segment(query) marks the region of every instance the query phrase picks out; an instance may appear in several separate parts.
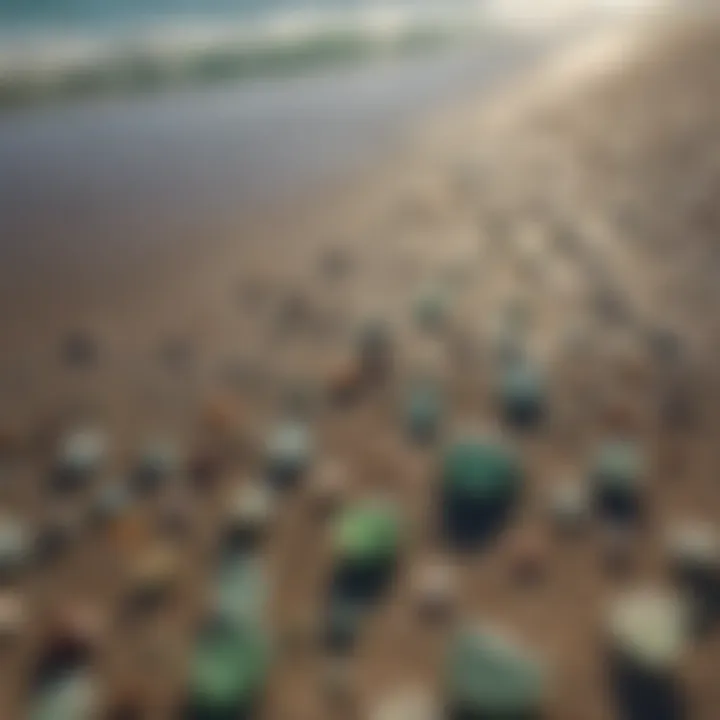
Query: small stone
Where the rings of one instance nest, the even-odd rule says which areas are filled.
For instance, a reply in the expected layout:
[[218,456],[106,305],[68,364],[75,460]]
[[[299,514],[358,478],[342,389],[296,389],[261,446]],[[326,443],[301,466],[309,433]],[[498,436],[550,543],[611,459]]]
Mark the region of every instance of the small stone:
[[636,590],[623,595],[612,604],[608,617],[607,626],[611,648],[616,655],[636,670],[657,674],[673,673],[681,662],[690,640],[690,616],[686,604],[674,594],[651,590]]
[[148,445],[141,454],[132,473],[132,486],[138,493],[143,494],[155,492],[161,485],[177,472],[181,464],[178,450],[173,443],[166,441],[157,441]]
[[369,500],[346,509],[337,520],[334,529],[334,549],[336,558],[341,566],[362,570],[381,572],[393,566],[399,554],[401,538],[401,529],[397,509],[387,502],[376,500]]
[[546,399],[542,380],[538,371],[527,362],[513,362],[505,371],[500,390],[500,395],[504,416],[507,422],[513,426],[520,428],[526,428],[534,426],[541,420],[546,411]]
[[348,494],[350,483],[349,471],[341,461],[326,459],[320,463],[310,479],[308,489],[312,506],[323,514],[332,512],[342,506]]
[[33,695],[29,715],[29,720],[90,720],[95,717],[99,703],[99,687],[94,678],[83,668],[78,668],[62,674],[43,684]]
[[269,648],[265,637],[254,626],[215,622],[203,629],[197,642],[192,661],[188,705],[189,717],[208,718],[227,718],[250,714],[264,688],[269,668]]
[[454,570],[449,563],[441,560],[430,560],[417,568],[413,577],[413,591],[420,613],[431,617],[446,616],[453,608],[456,601],[456,579]]
[[590,517],[590,497],[585,487],[579,483],[572,482],[560,485],[552,488],[549,499],[548,508],[549,513],[555,527],[562,533],[576,533],[582,530]]
[[422,686],[410,686],[394,693],[386,699],[382,700],[371,714],[371,720],[439,720],[442,716],[441,709],[436,699]]
[[543,708],[545,689],[543,666],[526,651],[492,629],[469,628],[460,630],[451,643],[446,665],[445,682],[446,700],[451,717],[493,718],[493,720],[513,720],[521,718],[538,716]]
[[35,558],[41,566],[56,561],[72,547],[77,537],[78,529],[73,519],[65,512],[50,518],[39,528],[35,538],[34,551]]
[[229,500],[226,518],[226,528],[229,542],[233,545],[238,543],[243,544],[248,541],[255,541],[266,535],[277,514],[277,499],[274,490],[265,483],[254,481],[241,486]]
[[508,446],[493,437],[471,434],[457,438],[447,446],[441,461],[441,502],[446,530],[456,539],[464,542],[483,538],[489,530],[495,530],[506,517],[523,485],[523,473],[517,456]]
[[132,602],[143,607],[155,605],[167,597],[179,579],[180,567],[179,559],[176,552],[168,546],[159,545],[146,550],[137,560],[135,565],[131,570],[129,584],[129,594]]
[[681,579],[701,594],[716,593],[720,587],[720,538],[713,525],[698,522],[681,524],[668,531],[666,542],[668,556],[671,566]]
[[5,592],[0,595],[0,644],[9,642],[13,642],[23,635],[28,622],[27,613],[27,607],[25,599],[17,593],[11,592]]
[[432,441],[436,436],[438,432],[442,414],[442,399],[439,389],[430,383],[424,383],[410,389],[404,410],[406,427],[411,438],[417,442],[424,443]]
[[346,654],[354,648],[361,629],[362,622],[365,616],[365,608],[353,598],[339,596],[332,597],[323,617],[322,639],[328,651],[336,656]]
[[97,524],[103,526],[119,518],[125,513],[132,503],[132,499],[127,487],[119,482],[113,482],[100,487],[93,497],[90,510],[91,520]]
[[265,450],[266,462],[271,479],[284,483],[294,481],[306,471],[312,459],[313,451],[312,437],[309,429],[306,424],[296,421],[285,421],[274,430],[267,442]]
[[266,566],[262,560],[251,554],[236,554],[221,558],[218,570],[213,579],[212,616],[231,625],[247,623],[258,625],[263,623],[269,593]]
[[65,438],[61,445],[53,476],[53,488],[59,491],[71,491],[77,489],[98,474],[106,457],[107,451],[107,439],[103,433],[94,429],[90,429],[75,432]]
[[645,460],[639,449],[632,441],[609,441],[601,446],[591,472],[591,479],[596,503],[601,513],[615,520],[624,520],[631,519],[639,514],[645,485]]
[[29,560],[32,541],[29,531],[24,524],[11,518],[7,517],[0,520],[0,581],[11,580],[27,566]]

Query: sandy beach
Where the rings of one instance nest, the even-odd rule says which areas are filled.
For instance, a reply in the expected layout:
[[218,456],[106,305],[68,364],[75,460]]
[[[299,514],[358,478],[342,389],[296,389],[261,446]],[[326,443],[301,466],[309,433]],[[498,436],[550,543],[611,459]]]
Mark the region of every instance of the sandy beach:
[[[0,122],[0,214],[3,219],[0,294],[0,442],[3,510],[39,525],[61,512],[79,523],[93,493],[51,503],[43,486],[59,438],[72,427],[97,424],[112,438],[104,477],[123,477],[148,437],[172,437],[189,457],[178,481],[133,509],[131,530],[79,540],[51,567],[28,573],[19,586],[31,621],[19,644],[0,656],[0,698],[9,720],[25,717],[28,671],[43,648],[58,606],[80,605],[102,616],[104,632],[93,648],[104,717],[177,718],[182,701],[193,631],[207,607],[208,582],[229,492],[262,473],[265,440],[301,390],[311,398],[300,414],[312,429],[317,455],[303,482],[282,497],[276,522],[260,553],[267,563],[271,590],[267,613],[278,650],[258,717],[281,720],[373,718],[377,703],[401,686],[420,684],[438,694],[448,624],[425,623],[413,612],[414,570],[437,556],[454,570],[458,597],[453,619],[474,619],[502,627],[545,660],[549,677],[542,717],[548,720],[717,720],[720,639],[714,629],[693,643],[678,671],[685,708],[662,716],[624,709],[608,678],[603,623],[607,602],[627,587],[670,583],[663,538],[674,522],[720,520],[717,443],[716,298],[720,105],[714,96],[720,53],[717,27],[671,29],[656,19],[593,35],[552,53],[541,39],[387,67],[376,85],[362,74],[304,80],[290,93],[273,84],[236,91],[208,90],[121,105],[112,102],[5,116]],[[439,452],[460,427],[501,428],[497,396],[497,347],[509,322],[519,314],[523,347],[546,379],[549,417],[531,433],[502,430],[520,451],[528,483],[516,513],[494,544],[476,553],[453,553],[441,535],[437,506]],[[319,468],[330,458],[347,469],[346,504],[379,494],[399,504],[406,532],[401,563],[387,596],[369,619],[353,655],[351,699],[339,707],[328,699],[325,652],[312,639],[291,648],[288,637],[320,622],[330,567],[329,526],[309,510]],[[578,538],[557,539],[548,528],[547,495],[561,480],[584,478],[600,441],[619,434],[640,445],[648,462],[647,518],[627,545],[628,573],[607,570],[604,527],[592,520]],[[188,530],[172,547],[181,556],[179,590],[165,613],[129,623],[118,618],[124,587],[134,563],[157,539],[159,521],[171,500],[189,510]],[[352,404],[331,401],[340,383],[355,384],[350,363],[358,327],[377,316],[391,328],[394,368],[388,381],[361,388]],[[426,447],[410,442],[402,426],[403,397],[415,377],[429,373],[442,389],[446,409],[438,439]],[[415,317],[419,300],[439,287],[447,306],[440,329],[427,330]],[[530,586],[517,582],[518,546],[529,546],[543,578]],[[661,409],[672,385],[692,420],[666,424]],[[670,334],[681,348],[670,372],[654,339]],[[188,478],[202,461],[212,466],[212,481],[195,486]]]

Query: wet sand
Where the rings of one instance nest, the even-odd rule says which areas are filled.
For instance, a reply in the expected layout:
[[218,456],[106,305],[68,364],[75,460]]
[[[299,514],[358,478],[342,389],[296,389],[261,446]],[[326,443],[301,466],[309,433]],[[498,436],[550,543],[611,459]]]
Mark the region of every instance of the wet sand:
[[[185,618],[197,614],[224,490],[259,472],[264,435],[282,413],[284,386],[299,380],[323,391],[362,318],[379,313],[392,324],[397,353],[395,377],[344,409],[325,404],[312,416],[319,458],[340,458],[350,471],[352,498],[382,492],[402,503],[409,533],[397,582],[364,633],[356,655],[357,703],[339,714],[320,692],[323,656],[316,647],[278,657],[262,717],[294,720],[367,716],[379,697],[410,681],[437,685],[444,631],[420,622],[409,600],[411,572],[421,559],[437,552],[459,568],[459,615],[501,624],[548,659],[551,671],[547,717],[551,720],[603,720],[621,716],[607,680],[601,629],[605,601],[627,584],[668,580],[660,539],[671,519],[720,519],[716,482],[717,374],[713,367],[718,327],[708,310],[716,302],[715,260],[718,105],[710,90],[720,59],[715,33],[694,33],[653,45],[605,39],[494,100],[458,109],[415,133],[384,171],[361,172],[351,185],[340,187],[330,203],[216,235],[209,257],[157,253],[165,277],[160,289],[150,256],[131,249],[121,289],[102,280],[68,289],[62,271],[34,277],[38,287],[64,293],[61,307],[41,291],[18,304],[3,296],[15,322],[5,326],[1,420],[23,440],[5,461],[3,496],[7,508],[30,517],[44,513],[41,481],[57,431],[87,416],[107,427],[113,438],[112,469],[121,474],[148,432],[170,433],[189,447],[219,439],[202,422],[209,401],[219,395],[237,417],[242,443],[224,447],[219,485],[195,497],[195,538],[183,570],[185,589],[174,619],[156,626],[165,647],[189,642]],[[530,481],[518,517],[488,552],[459,557],[447,552],[437,531],[436,500],[437,451],[409,444],[398,419],[400,394],[418,364],[430,362],[442,378],[449,405],[443,436],[459,425],[496,425],[494,330],[511,303],[521,302],[529,314],[528,346],[549,379],[551,419],[532,435],[516,437]],[[648,520],[633,544],[630,576],[612,577],[602,563],[600,529],[593,523],[578,541],[550,541],[543,582],[519,588],[510,571],[513,538],[519,531],[545,530],[544,493],[561,478],[585,476],[597,440],[619,429],[640,442],[651,462]],[[266,549],[273,583],[271,623],[280,636],[298,616],[317,616],[328,569],[327,528],[309,513],[306,483],[284,499],[280,518]],[[22,670],[42,642],[43,617],[63,593],[114,608],[123,575],[96,575],[113,543],[107,538],[25,585],[37,623],[22,650],[9,658],[2,699],[19,708]],[[183,672],[166,658],[157,665],[138,653],[152,629],[117,627],[101,647],[99,664],[105,687],[118,689],[124,677],[145,708],[139,717],[172,717]],[[667,379],[647,340],[649,330],[670,326],[684,347],[677,374],[699,420],[690,432],[661,426],[657,407]],[[716,720],[718,633],[695,644],[682,671],[689,703],[688,720]],[[453,289],[448,327],[429,337],[414,324],[411,309],[419,293],[441,280]],[[98,341],[98,361],[83,369],[66,367],[60,356],[60,342],[67,329],[87,330]],[[329,251],[347,258],[348,274],[332,279],[322,267]],[[580,350],[568,339],[583,331],[591,344]],[[181,232],[194,239],[203,228],[183,222]],[[152,516],[159,511],[155,500],[144,509]],[[178,353],[185,361],[169,368]]]

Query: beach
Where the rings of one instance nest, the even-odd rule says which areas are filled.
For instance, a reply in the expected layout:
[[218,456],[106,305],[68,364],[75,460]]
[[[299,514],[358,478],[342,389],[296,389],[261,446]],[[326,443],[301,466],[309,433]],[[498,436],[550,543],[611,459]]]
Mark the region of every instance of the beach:
[[[607,677],[602,617],[612,596],[635,584],[668,584],[663,532],[678,520],[718,523],[714,349],[718,330],[709,310],[716,299],[713,193],[717,176],[717,106],[711,88],[720,53],[713,29],[671,30],[657,18],[560,41],[539,35],[310,77],[13,112],[0,118],[0,216],[3,222],[0,270],[0,438],[4,454],[2,496],[5,510],[40,525],[57,511],[80,517],[91,493],[52,505],[42,485],[59,438],[72,427],[97,424],[112,438],[105,478],[123,476],[148,437],[173,437],[193,461],[210,463],[212,480],[188,489],[183,475],[160,495],[138,502],[130,535],[103,535],[80,544],[49,569],[29,575],[21,588],[34,624],[14,651],[2,657],[7,679],[0,694],[9,718],[21,718],[27,692],[26,671],[42,646],[56,606],[79,604],[97,610],[106,622],[95,660],[104,708],[133,706],[141,718],[178,718],[194,629],[207,607],[207,584],[229,491],[262,475],[267,434],[287,415],[298,415],[312,428],[318,461],[299,485],[283,495],[272,532],[260,550],[272,588],[265,613],[279,649],[258,716],[281,720],[371,717],[379,700],[410,683],[439,694],[447,624],[423,623],[413,612],[414,568],[437,556],[453,570],[457,585],[455,617],[498,625],[543,657],[550,677],[542,716],[552,720],[659,720],[622,709]],[[286,638],[323,621],[322,603],[332,561],[327,524],[309,511],[317,468],[331,458],[347,469],[346,505],[377,495],[401,506],[406,535],[401,564],[387,596],[369,619],[352,659],[350,703],[339,707],[327,699],[324,654],[312,637],[298,648]],[[526,490],[510,525],[490,547],[476,553],[453,553],[444,542],[437,513],[438,453],[458,431],[502,433],[518,448],[527,477]],[[614,435],[632,439],[648,458],[647,523],[634,530],[627,550],[630,572],[616,575],[605,567],[606,537],[599,522],[568,542],[549,537],[546,496],[562,478],[583,478],[599,443]],[[168,497],[190,509],[189,529],[180,543],[179,591],[165,614],[123,625],[116,616],[129,566],[154,543]],[[505,428],[497,400],[498,346],[512,323],[520,325],[521,345],[546,380],[550,416],[529,434]],[[718,640],[714,631],[694,644],[679,668],[687,709],[663,719],[716,720]],[[446,408],[439,438],[427,446],[410,442],[401,423],[404,393],[415,379],[430,375],[442,390]],[[378,317],[388,326],[394,351],[391,378],[365,386],[346,368],[359,327]],[[664,425],[659,412],[671,375],[697,423],[690,428]],[[430,330],[416,317],[418,301],[440,289],[444,303]],[[517,585],[518,546],[542,567],[540,582]],[[652,339],[666,333],[682,348],[670,374]],[[349,405],[332,401],[343,382],[359,394]]]

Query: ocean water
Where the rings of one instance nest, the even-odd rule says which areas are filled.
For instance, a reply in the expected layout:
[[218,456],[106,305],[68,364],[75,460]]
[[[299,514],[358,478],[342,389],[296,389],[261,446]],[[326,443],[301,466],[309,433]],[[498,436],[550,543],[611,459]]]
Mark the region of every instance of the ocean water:
[[513,32],[579,16],[617,4],[620,0],[403,0],[0,0],[0,107],[76,96],[146,90],[220,80],[306,72],[312,68],[340,63],[352,63],[389,55],[422,51],[490,33]]
[[240,77],[301,72],[315,66],[341,62],[351,62],[388,53],[397,53],[455,40],[482,26],[487,0],[189,0],[0,0],[0,104],[24,103],[51,97],[125,91]]

